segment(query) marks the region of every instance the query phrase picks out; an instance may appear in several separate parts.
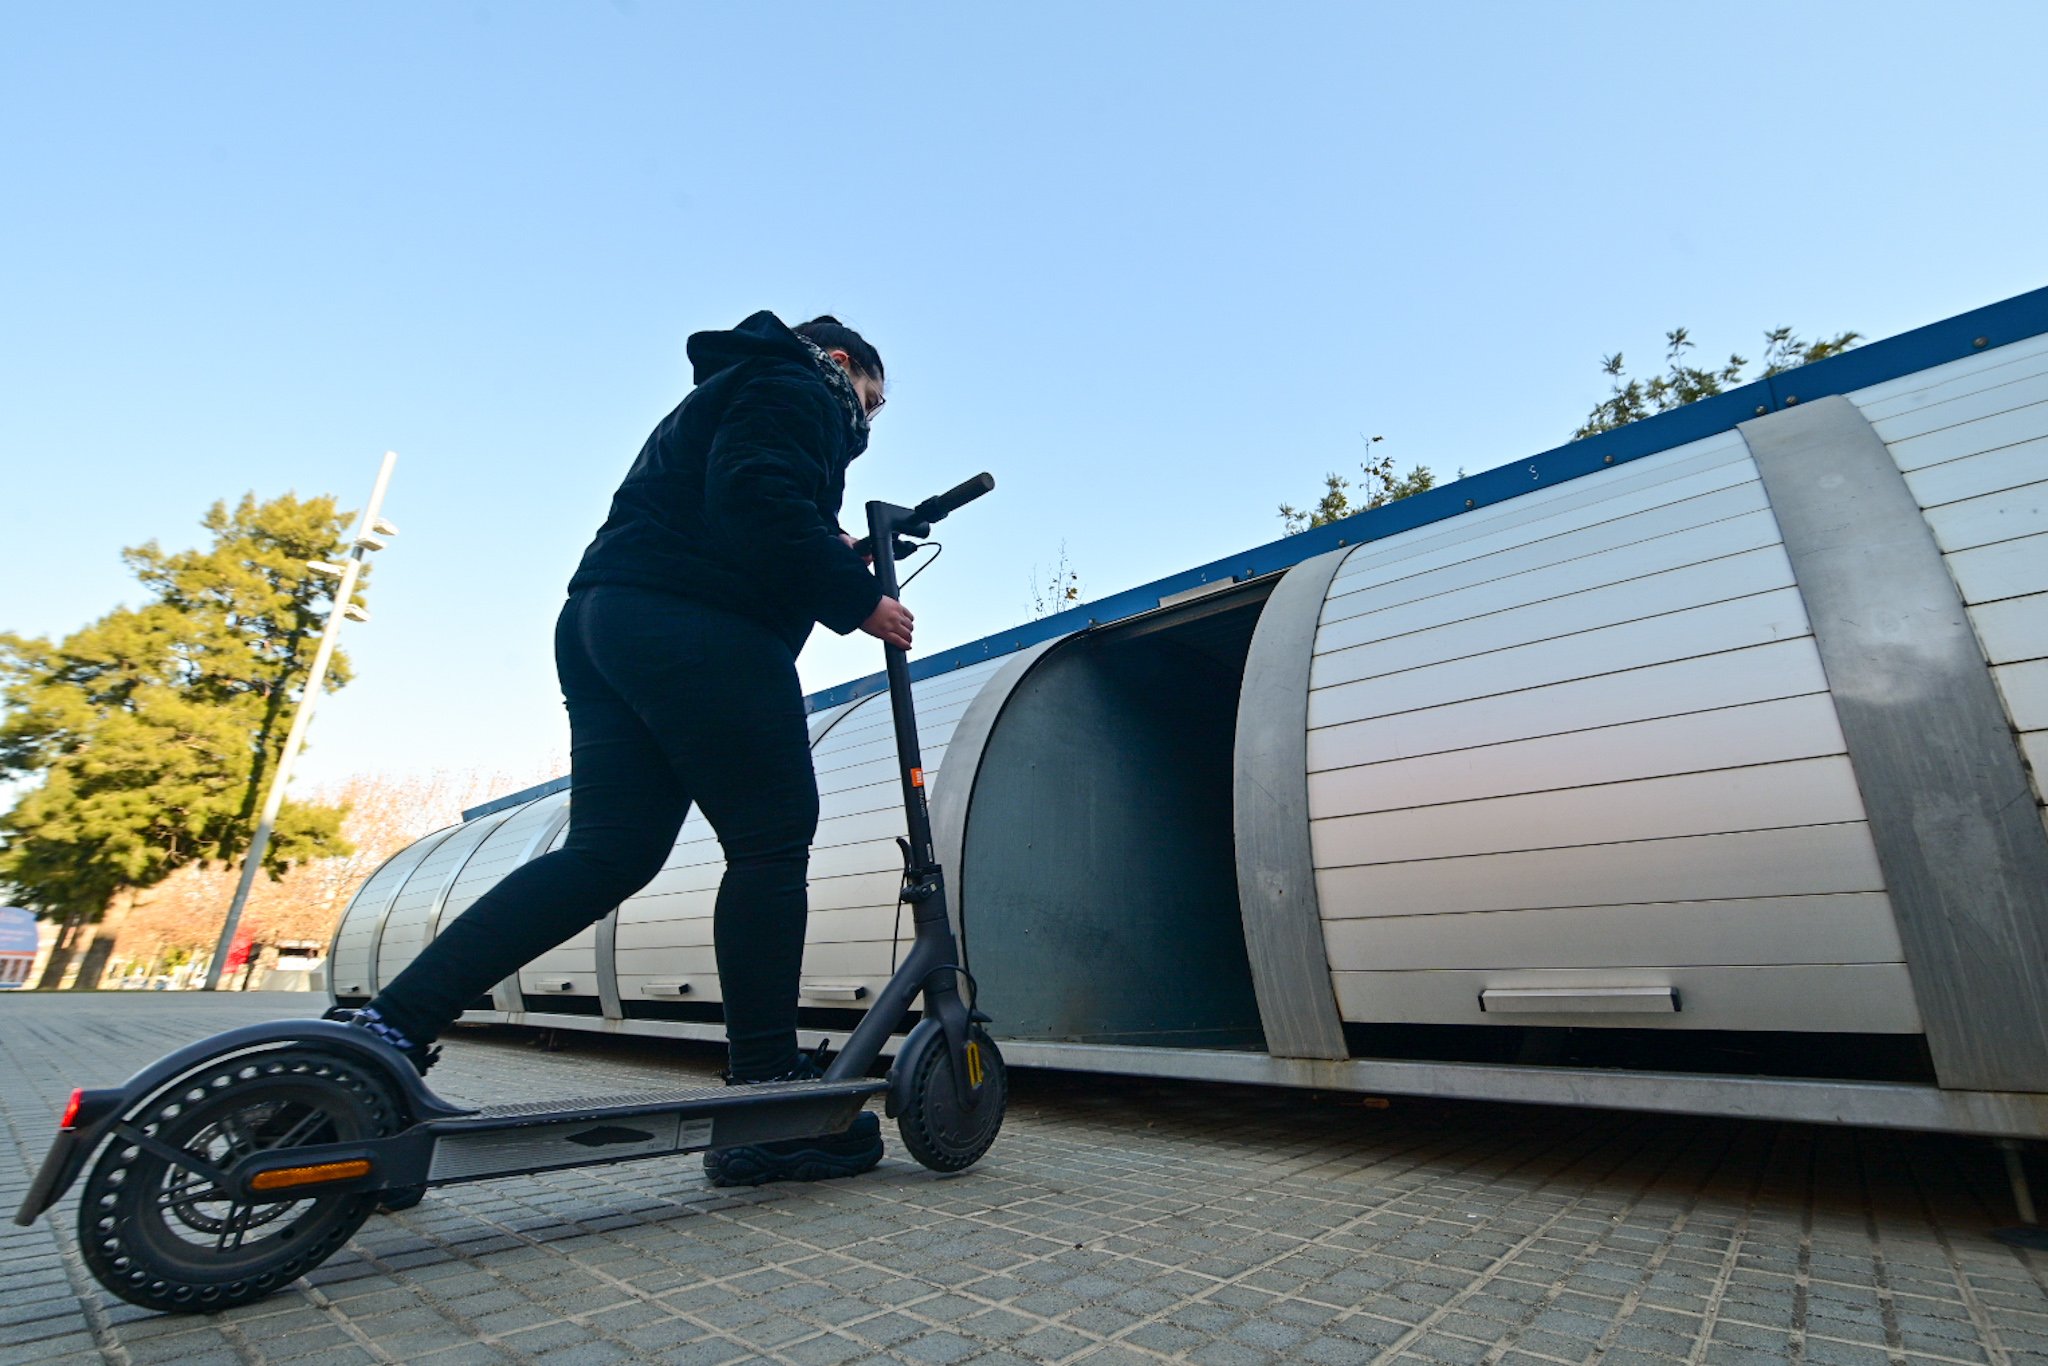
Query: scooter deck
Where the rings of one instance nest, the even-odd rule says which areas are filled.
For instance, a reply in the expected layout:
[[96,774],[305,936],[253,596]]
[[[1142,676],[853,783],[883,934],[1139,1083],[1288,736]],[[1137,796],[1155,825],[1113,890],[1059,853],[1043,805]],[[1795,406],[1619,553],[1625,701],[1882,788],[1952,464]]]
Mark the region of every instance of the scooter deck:
[[[398,1189],[833,1134],[844,1131],[868,1099],[889,1089],[887,1080],[861,1077],[837,1081],[782,1082],[736,1087],[712,1085],[584,1098],[514,1102],[474,1109],[458,1107],[414,1084],[412,1103],[423,1117],[399,1133],[380,1138],[254,1153],[235,1163],[229,1183],[240,1190],[261,1174],[341,1162],[366,1165],[368,1170],[343,1182],[322,1182],[322,1189]],[[90,1124],[61,1128],[14,1219],[28,1225],[62,1195],[109,1132],[125,1132],[118,1117],[128,1104],[163,1081],[147,1072],[124,1088],[88,1093]],[[174,1075],[181,1061],[175,1056],[157,1070]]]
[[390,1141],[402,1147],[406,1138],[430,1140],[423,1183],[442,1184],[500,1175],[822,1135],[843,1131],[868,1098],[887,1089],[885,1080],[860,1078],[843,1081],[805,1081],[737,1087],[705,1086],[601,1097],[512,1103],[486,1107],[466,1115],[428,1120]]

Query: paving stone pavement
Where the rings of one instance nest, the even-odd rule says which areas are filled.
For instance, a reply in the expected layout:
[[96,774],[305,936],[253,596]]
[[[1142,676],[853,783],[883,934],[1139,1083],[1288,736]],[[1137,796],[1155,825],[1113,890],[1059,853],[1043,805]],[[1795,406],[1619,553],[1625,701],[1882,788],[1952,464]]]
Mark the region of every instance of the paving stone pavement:
[[[879,1171],[850,1181],[732,1193],[707,1188],[694,1156],[443,1188],[407,1213],[375,1217],[326,1266],[264,1302],[213,1316],[156,1316],[106,1295],[88,1278],[75,1250],[75,1193],[49,1219],[0,1233],[0,1362],[229,1363],[608,1363],[1092,1363],[1365,1363],[1951,1363],[2048,1364],[2048,1261],[1983,1236],[2012,1218],[1996,1154],[1982,1141],[1587,1111],[1397,1100],[1380,1110],[1352,1097],[1017,1072],[1005,1133],[981,1165],[952,1177],[924,1172],[895,1146]],[[307,996],[11,993],[0,997],[0,1108],[16,1155],[0,1162],[0,1201],[13,1210],[72,1085],[108,1084],[173,1047],[221,1028],[313,1010]],[[551,1053],[527,1030],[458,1031],[432,1080],[447,1095],[475,1102],[639,1089],[715,1074],[720,1058],[704,1046],[573,1036]]]

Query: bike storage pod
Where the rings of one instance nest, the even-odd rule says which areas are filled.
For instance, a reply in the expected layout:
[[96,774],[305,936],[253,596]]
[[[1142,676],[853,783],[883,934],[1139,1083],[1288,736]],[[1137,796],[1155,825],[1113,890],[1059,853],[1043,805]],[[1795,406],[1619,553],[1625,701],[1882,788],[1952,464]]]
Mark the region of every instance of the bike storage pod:
[[[1523,457],[1334,523],[1229,555],[918,659],[911,675],[933,842],[959,947],[1011,1062],[1123,1074],[1936,1130],[2021,1139],[2048,1137],[2048,546],[2048,291],[2039,289],[1607,432]],[[912,943],[897,901],[905,834],[893,708],[902,677],[871,675],[811,694],[812,753],[822,796],[800,1004],[804,1027],[843,1035],[860,1025]],[[693,816],[662,874],[586,937],[538,960],[464,1019],[713,1040],[724,1027],[708,934],[720,864],[710,830]],[[329,976],[340,1005],[367,999],[476,892],[558,835],[564,795],[550,785],[501,798],[393,858],[346,911]]]

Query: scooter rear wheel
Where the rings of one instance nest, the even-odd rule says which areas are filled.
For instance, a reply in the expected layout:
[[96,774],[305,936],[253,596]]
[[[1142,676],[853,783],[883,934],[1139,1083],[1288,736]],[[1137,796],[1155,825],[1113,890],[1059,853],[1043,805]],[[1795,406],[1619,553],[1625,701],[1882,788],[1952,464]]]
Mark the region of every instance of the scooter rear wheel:
[[969,1068],[980,1067],[980,1102],[970,1109],[963,1107],[955,1091],[952,1061],[941,1032],[931,1034],[920,1056],[906,1060],[912,1070],[904,1104],[897,1117],[899,1133],[906,1148],[920,1164],[935,1171],[952,1172],[970,1167],[990,1148],[1001,1127],[1007,1101],[1006,1068],[996,1044],[978,1024],[968,1031]]
[[167,1312],[210,1312],[260,1299],[320,1264],[346,1241],[377,1206],[376,1192],[342,1192],[260,1202],[222,1189],[201,1172],[161,1154],[162,1144],[219,1171],[254,1152],[367,1139],[397,1132],[402,1117],[383,1078],[361,1063],[305,1047],[225,1059],[194,1072],[129,1115],[127,1125],[156,1141],[147,1147],[116,1132],[100,1154],[83,1192],[78,1225],[83,1257],[98,1282],[123,1300]]

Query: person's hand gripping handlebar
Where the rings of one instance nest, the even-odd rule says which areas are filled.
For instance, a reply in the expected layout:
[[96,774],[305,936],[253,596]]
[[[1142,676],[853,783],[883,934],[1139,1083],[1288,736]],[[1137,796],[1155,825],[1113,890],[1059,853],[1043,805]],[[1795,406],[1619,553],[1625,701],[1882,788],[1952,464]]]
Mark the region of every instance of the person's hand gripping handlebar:
[[[895,528],[906,537],[919,538],[929,536],[931,524],[993,489],[994,479],[984,472],[943,493],[929,498],[918,504]],[[866,633],[904,650],[911,646],[914,617],[897,599],[885,595],[861,628]],[[872,536],[854,540],[849,537],[848,542],[856,552],[872,561],[876,548]],[[888,552],[898,560],[915,548],[911,541],[892,535]]]

